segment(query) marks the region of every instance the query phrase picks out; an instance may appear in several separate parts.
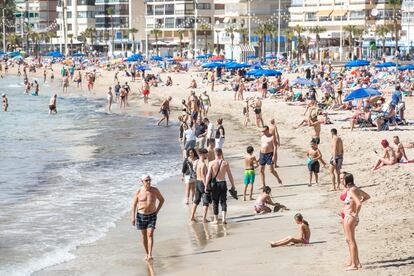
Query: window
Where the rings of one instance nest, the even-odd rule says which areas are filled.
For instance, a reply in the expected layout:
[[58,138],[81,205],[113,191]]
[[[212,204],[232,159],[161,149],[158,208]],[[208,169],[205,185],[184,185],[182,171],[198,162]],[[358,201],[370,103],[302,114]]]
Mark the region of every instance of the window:
[[72,24],[67,24],[67,31],[72,31]]
[[211,9],[211,4],[209,3],[199,3],[196,5],[197,9],[203,10],[207,10]]
[[366,13],[365,11],[351,11],[350,14],[350,20],[358,20],[365,19]]
[[94,18],[95,14],[95,12],[87,11],[80,11],[82,12],[77,12],[77,17],[80,18]]
[[225,9],[225,5],[223,4],[215,4],[214,9],[217,10],[224,10]]
[[303,6],[303,0],[292,0],[292,6]]
[[145,14],[149,15],[153,15],[153,12],[154,10],[152,5],[147,5],[147,13]]
[[164,15],[164,5],[155,5],[154,7],[155,11],[155,15]]
[[166,4],[165,7],[165,14],[168,15],[173,15],[174,13],[174,4]]
[[316,12],[312,12],[310,13],[306,13],[305,16],[305,21],[317,21]]
[[174,28],[174,18],[166,18],[165,21],[165,27],[168,28]]
[[95,0],[77,0],[77,5],[89,5],[91,6],[95,5]]
[[68,19],[71,18],[72,18],[72,12],[69,12],[69,10],[66,14]]

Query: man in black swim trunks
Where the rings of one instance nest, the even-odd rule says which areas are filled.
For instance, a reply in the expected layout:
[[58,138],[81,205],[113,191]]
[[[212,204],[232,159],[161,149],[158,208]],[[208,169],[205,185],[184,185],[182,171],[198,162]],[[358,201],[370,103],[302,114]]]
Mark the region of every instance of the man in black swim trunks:
[[57,100],[57,94],[55,94],[51,97],[49,105],[49,115],[53,114],[52,113],[53,111],[56,115],[57,113],[57,108],[56,110]]
[[[144,248],[146,252],[145,260],[149,261],[153,259],[152,255],[153,243],[153,234],[156,227],[157,215],[164,203],[164,199],[159,190],[155,187],[151,186],[151,179],[149,175],[145,175],[141,177],[141,181],[143,185],[136,193],[133,200],[132,209],[132,225],[137,227],[137,229],[141,231],[143,242]],[[156,202],[158,199],[158,207]]]
[[263,119],[262,117],[262,113],[261,106],[262,108],[262,103],[259,97],[256,97],[256,99],[252,101],[251,105],[249,105],[253,108],[256,118],[256,126],[259,127],[263,127],[264,125]]
[[166,99],[161,103],[160,112],[163,116],[157,123],[157,126],[159,126],[161,122],[165,120],[166,122],[166,126],[168,126],[169,122],[170,107],[169,105],[172,98],[170,95],[167,99]]
[[208,222],[207,217],[208,207],[211,202],[211,196],[210,192],[206,188],[206,177],[208,168],[207,167],[207,161],[208,153],[207,149],[203,148],[199,150],[200,159],[196,161],[194,165],[196,173],[196,186],[195,195],[193,203],[190,221],[195,222],[196,221],[195,216],[196,210],[201,201],[203,202],[203,221],[204,223]]
[[274,164],[277,151],[277,142],[273,132],[271,133],[268,126],[264,126],[262,130],[261,144],[260,153],[259,163],[260,167],[260,175],[262,183],[262,187],[266,187],[265,178],[265,167],[267,166],[272,174],[277,179],[279,184],[282,184],[282,181],[279,176],[275,169],[273,164]]

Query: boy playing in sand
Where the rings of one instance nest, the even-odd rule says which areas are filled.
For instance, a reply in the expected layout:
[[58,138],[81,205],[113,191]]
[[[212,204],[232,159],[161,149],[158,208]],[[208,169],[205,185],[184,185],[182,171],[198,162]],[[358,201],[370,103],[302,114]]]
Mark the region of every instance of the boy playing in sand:
[[262,193],[257,199],[254,207],[256,214],[264,214],[272,212],[271,208],[266,205],[269,205],[274,206],[274,212],[276,212],[280,210],[284,211],[288,211],[289,209],[285,206],[278,203],[273,202],[271,196],[270,197],[271,192],[271,188],[269,186],[265,186]]
[[316,184],[318,184],[318,175],[320,168],[320,162],[322,163],[324,167],[326,166],[326,162],[322,159],[322,154],[318,148],[318,146],[315,140],[313,139],[312,139],[310,144],[311,146],[307,153],[307,164],[309,172],[309,182],[308,187],[312,186],[312,177],[314,173],[315,177]]
[[275,247],[287,245],[290,243],[299,244],[309,244],[311,232],[310,233],[309,223],[303,219],[303,216],[299,213],[294,216],[296,224],[300,225],[300,237],[295,237],[289,236],[281,240],[274,242],[270,242],[270,247]]
[[243,192],[244,201],[246,201],[246,194],[248,186],[250,186],[250,200],[253,200],[252,196],[253,194],[253,186],[255,178],[255,170],[258,166],[258,162],[256,158],[257,157],[253,155],[254,149],[252,146],[248,146],[247,149],[247,153],[245,156],[244,161],[245,165],[244,178],[244,194]]

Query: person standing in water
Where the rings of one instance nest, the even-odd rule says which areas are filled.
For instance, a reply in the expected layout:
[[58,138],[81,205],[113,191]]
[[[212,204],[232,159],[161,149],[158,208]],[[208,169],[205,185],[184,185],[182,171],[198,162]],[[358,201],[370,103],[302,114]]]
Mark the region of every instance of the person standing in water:
[[146,254],[145,260],[149,261],[153,260],[153,237],[156,226],[157,216],[165,201],[160,191],[155,187],[151,185],[151,179],[149,175],[145,175],[141,177],[141,181],[143,185],[136,193],[133,199],[132,208],[132,225],[137,227],[137,229],[141,231],[142,236],[143,244]]
[[4,112],[7,112],[9,104],[8,103],[8,99],[6,94],[4,92],[2,95],[2,108]]
[[172,99],[172,97],[170,96],[161,103],[160,112],[163,116],[157,123],[157,126],[159,126],[161,122],[165,120],[166,121],[166,125],[167,127],[169,123],[170,109],[170,103]]
[[37,81],[35,79],[34,84],[34,88],[35,92],[34,90],[34,95],[38,96],[39,94],[39,85]]
[[279,176],[274,167],[274,163],[277,145],[275,136],[269,130],[269,126],[264,126],[262,130],[261,144],[260,153],[259,163],[260,167],[260,174],[262,183],[262,187],[266,187],[265,180],[265,171],[266,165],[270,171],[277,179],[280,185],[282,181]]
[[53,114],[51,113],[57,114],[57,94],[55,94],[50,98],[49,107],[49,115]]
[[112,104],[113,102],[113,98],[112,87],[109,87],[109,89],[107,95],[107,108],[110,113],[111,111]]

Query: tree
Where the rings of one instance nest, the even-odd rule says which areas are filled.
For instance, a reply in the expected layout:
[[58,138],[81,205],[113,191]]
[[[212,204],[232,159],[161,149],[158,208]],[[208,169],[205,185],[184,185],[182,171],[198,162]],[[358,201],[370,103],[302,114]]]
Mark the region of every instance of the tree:
[[400,12],[403,0],[388,0],[388,5],[390,5],[392,6],[393,16],[392,14],[393,26],[393,36],[395,40],[395,51],[399,50],[398,49],[398,44],[399,36],[398,31],[399,33],[399,28],[397,12],[399,10]]
[[381,38],[382,42],[382,54],[385,54],[385,47],[386,37],[389,32],[390,32],[390,28],[388,26],[384,25],[380,25],[379,27],[378,25],[375,31],[375,34]]
[[112,48],[111,52],[113,58],[114,55],[115,40],[114,31],[113,16],[115,13],[115,11],[113,7],[108,7],[106,10],[107,15],[109,15],[111,20],[111,31],[112,43],[111,48]]
[[93,49],[94,41],[94,40],[96,36],[96,32],[97,32],[95,28],[91,27],[89,27],[85,29],[85,38],[89,39],[90,43],[89,44],[92,49]]
[[[267,24],[266,25],[266,33],[269,34],[270,38],[270,51],[272,55],[273,53],[273,47],[274,37],[278,36],[277,35],[277,30],[275,26],[269,23]],[[276,49],[276,42],[275,44],[275,51]]]
[[128,30],[129,34],[133,35],[132,36],[133,46],[133,53],[136,53],[136,47],[135,38],[135,34],[138,33],[139,30],[135,28],[132,28]]
[[230,26],[225,29],[225,33],[230,36],[231,42],[231,59],[233,59],[234,45],[234,33],[236,32],[236,28],[232,26]]
[[321,42],[320,35],[321,33],[326,32],[327,29],[324,27],[318,26],[314,26],[316,27],[311,27],[308,29],[310,33],[315,34],[316,38],[316,50],[317,54],[315,56],[315,60],[319,60],[320,58],[320,40]]
[[235,31],[240,34],[242,37],[242,44],[246,44],[247,39],[245,38],[247,37],[249,33],[247,28],[240,28]]
[[72,34],[68,34],[68,38],[70,39],[70,54],[74,53],[73,52],[73,39],[74,35]]
[[359,27],[354,30],[354,37],[358,37],[359,42],[358,53],[358,58],[361,59],[362,59],[362,52],[363,36],[364,32],[365,34],[365,29],[360,27]]
[[307,30],[305,28],[299,25],[296,25],[293,29],[294,33],[296,33],[298,44],[298,48],[297,46],[298,52],[297,60],[298,64],[300,63],[303,47],[302,33],[303,33]]
[[183,54],[183,49],[182,45],[183,37],[185,30],[181,29],[180,28],[177,32],[179,35],[179,43],[180,55],[182,58]]
[[287,28],[286,30],[285,28],[284,34],[286,38],[287,42],[287,48],[285,45],[285,50],[289,55],[289,53],[292,49],[291,44],[292,46],[292,41],[294,37],[294,32],[291,28]]
[[353,39],[354,40],[353,34],[354,34],[356,28],[358,28],[354,25],[346,25],[348,26],[344,26],[343,30],[346,32],[348,32],[348,36],[349,52],[348,57],[352,59],[352,49],[354,45]]
[[19,43],[19,36],[15,33],[7,33],[6,36],[6,40],[7,44],[6,48],[10,50],[14,50],[15,48]]
[[265,28],[258,28],[254,33],[258,38],[258,57],[262,57],[263,53],[263,38],[265,34],[264,29]]
[[211,30],[210,25],[205,23],[202,23],[200,26],[200,28],[203,32],[204,36],[205,44],[204,50],[206,54],[208,49],[208,47],[207,49],[208,41],[207,42],[208,35],[208,31]]
[[159,29],[155,28],[156,29],[151,30],[151,35],[152,33],[155,37],[156,51],[156,55],[159,55],[159,49],[158,40],[158,36],[163,32]]

